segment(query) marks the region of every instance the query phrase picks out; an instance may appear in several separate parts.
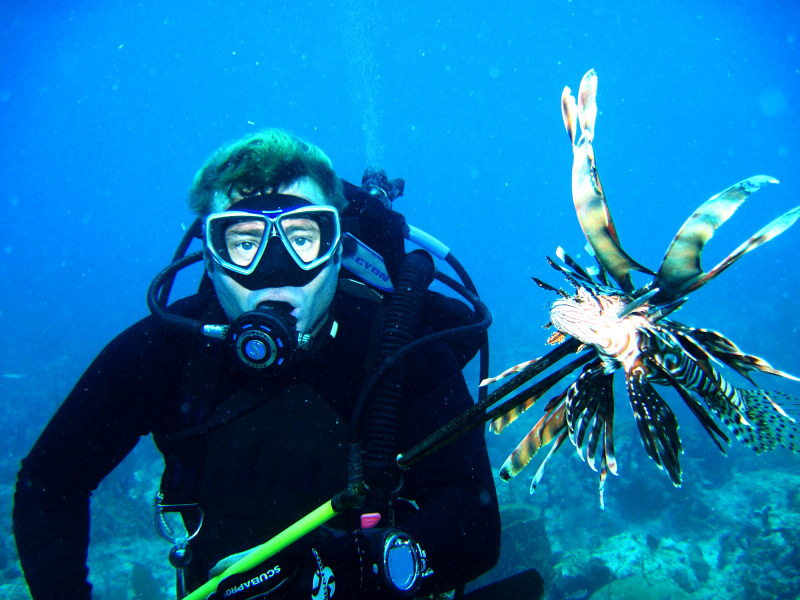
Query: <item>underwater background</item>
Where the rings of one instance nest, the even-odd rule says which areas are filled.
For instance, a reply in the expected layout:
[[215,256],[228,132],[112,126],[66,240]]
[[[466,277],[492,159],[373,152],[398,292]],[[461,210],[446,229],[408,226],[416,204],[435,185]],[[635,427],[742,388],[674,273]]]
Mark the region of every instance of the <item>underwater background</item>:
[[[147,313],[144,297],[151,278],[167,264],[191,217],[184,201],[195,172],[217,146],[264,127],[283,127],[319,145],[330,155],[340,175],[357,184],[366,165],[378,165],[407,184],[395,206],[410,222],[445,242],[468,270],[493,313],[491,373],[545,353],[547,306],[554,296],[533,284],[531,276],[564,285],[543,259],[560,245],[583,262],[588,260],[569,192],[572,154],[559,109],[561,90],[594,67],[599,75],[598,116],[594,149],[622,246],[638,261],[654,269],[681,223],[704,199],[751,175],[768,174],[782,181],[752,197],[709,243],[702,263],[709,268],[765,223],[797,204],[800,197],[800,3],[755,0],[454,2],[390,3],[351,0],[339,2],[97,1],[9,1],[0,5],[0,286],[0,440],[0,597],[27,599],[10,533],[11,496],[20,460],[86,366],[113,336]],[[548,598],[800,598],[800,457],[782,449],[760,457],[735,441],[724,458],[686,409],[674,403],[683,442],[684,485],[676,489],[643,452],[624,394],[618,396],[616,445],[621,474],[606,483],[604,512],[599,509],[596,474],[567,446],[554,457],[535,495],[528,495],[532,466],[509,483],[497,481],[504,525],[502,561],[483,583],[533,566],[544,575]],[[778,368],[800,373],[797,261],[800,229],[795,228],[754,252],[693,296],[677,319],[723,332],[747,352],[762,356]],[[96,599],[173,598],[169,546],[153,532],[151,505],[162,465],[150,441],[145,440],[94,494],[90,568]],[[534,410],[498,437],[486,432],[494,465],[499,466],[541,413]],[[759,383],[800,397],[800,384],[761,377]],[[190,292],[195,282],[188,276],[177,291]],[[477,368],[469,368],[469,384],[477,386]]]

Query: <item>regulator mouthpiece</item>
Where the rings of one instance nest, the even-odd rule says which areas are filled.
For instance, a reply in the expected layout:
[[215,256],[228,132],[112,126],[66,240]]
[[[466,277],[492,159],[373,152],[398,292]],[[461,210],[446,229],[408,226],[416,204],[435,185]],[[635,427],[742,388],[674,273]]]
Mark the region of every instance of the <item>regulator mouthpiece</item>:
[[292,305],[280,302],[264,302],[256,310],[244,313],[234,321],[227,333],[228,339],[238,362],[249,370],[268,376],[274,375],[288,368],[297,349],[297,335],[295,331],[296,319],[291,315]]

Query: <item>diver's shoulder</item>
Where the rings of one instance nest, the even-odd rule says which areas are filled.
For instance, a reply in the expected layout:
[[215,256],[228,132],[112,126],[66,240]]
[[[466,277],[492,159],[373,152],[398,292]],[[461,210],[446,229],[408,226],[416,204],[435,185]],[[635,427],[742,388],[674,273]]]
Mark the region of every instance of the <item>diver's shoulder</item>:
[[351,280],[340,280],[334,303],[334,314],[337,321],[342,322],[350,322],[364,324],[372,321],[377,314],[383,300],[382,296],[367,286]]
[[219,319],[225,319],[222,309],[216,296],[212,291],[207,291],[203,292],[199,292],[176,301],[168,307],[168,312],[181,316],[193,319],[202,319],[206,317],[210,317],[212,313]]
[[[380,293],[370,287],[355,281],[341,279],[339,284],[334,305],[334,313],[338,321],[370,322],[383,314],[381,307],[391,300],[391,294]],[[426,289],[418,308],[419,322],[417,335],[422,335],[468,324],[474,321],[474,312],[461,300]],[[409,307],[405,310],[413,310]]]
[[[183,332],[179,331],[154,315],[150,314],[133,323],[114,338],[111,343],[107,346],[107,350],[120,345],[134,346],[146,345],[152,348],[161,344],[167,344],[171,346],[181,346],[184,339],[188,342],[189,336]],[[204,319],[210,312],[223,311],[213,295],[198,293],[179,300],[170,305],[167,310],[171,314],[194,319]]]

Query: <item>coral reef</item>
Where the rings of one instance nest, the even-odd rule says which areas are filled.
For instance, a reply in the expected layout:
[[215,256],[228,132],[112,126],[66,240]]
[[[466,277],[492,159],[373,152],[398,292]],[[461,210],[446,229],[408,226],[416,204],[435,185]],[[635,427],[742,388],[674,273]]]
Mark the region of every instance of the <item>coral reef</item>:
[[599,589],[590,596],[588,600],[690,600],[691,596],[670,582],[656,579],[651,579],[640,576],[633,576],[627,578],[613,581]]
[[[691,598],[710,600],[722,597],[737,600],[800,598],[800,493],[800,478],[790,453],[777,453],[759,457],[756,462],[748,452],[732,448],[724,470],[702,476],[706,461],[689,457],[686,468],[698,477],[688,477],[682,489],[659,485],[661,481],[646,462],[630,461],[624,477],[611,479],[606,490],[606,511],[599,510],[595,489],[582,485],[584,464],[575,457],[557,457],[560,476],[548,479],[532,497],[522,482],[497,483],[504,522],[503,573],[517,565],[538,567],[545,576],[547,600],[622,598]],[[513,524],[527,522],[534,539],[551,548],[552,554],[544,557],[519,542],[522,537]],[[633,445],[625,450],[634,454],[637,449]],[[526,502],[528,519],[523,518]]]

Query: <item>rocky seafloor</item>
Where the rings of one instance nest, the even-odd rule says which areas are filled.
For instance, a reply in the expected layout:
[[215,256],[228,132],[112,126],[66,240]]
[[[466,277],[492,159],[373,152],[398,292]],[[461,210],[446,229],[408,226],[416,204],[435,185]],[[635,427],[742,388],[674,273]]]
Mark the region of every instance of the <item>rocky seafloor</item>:
[[[536,467],[532,465],[510,482],[496,481],[503,519],[503,544],[500,564],[477,582],[478,586],[532,567],[543,575],[548,600],[653,599],[800,599],[800,457],[783,450],[760,456],[734,442],[725,458],[698,427],[679,414],[683,447],[683,487],[675,488],[644,454],[630,418],[618,418],[615,441],[621,476],[609,476],[605,491],[605,511],[598,507],[597,476],[567,444],[553,457],[535,494],[529,495],[529,483]],[[149,441],[144,441],[102,485],[92,498],[92,536],[89,565],[96,600],[126,600],[174,597],[174,573],[166,560],[171,546],[157,535],[152,524],[152,504],[161,468],[160,458]],[[11,533],[10,517],[14,475],[20,456],[10,451],[0,462],[0,502],[4,518],[0,538],[0,596],[6,600],[30,598],[22,580]],[[497,467],[528,429],[523,422],[510,426],[499,438],[487,434],[493,463]]]
[[800,599],[800,458],[783,449],[760,457],[735,442],[725,458],[704,435],[688,426],[689,436],[684,435],[684,479],[681,488],[674,488],[667,476],[653,465],[640,446],[632,427],[622,427],[625,437],[618,435],[617,456],[621,463],[620,477],[609,476],[605,489],[605,510],[600,510],[597,488],[598,477],[567,445],[554,457],[534,495],[528,495],[528,485],[536,467],[509,482],[497,484],[504,525],[502,561],[491,577],[532,567],[542,572],[548,599],[682,599]]

